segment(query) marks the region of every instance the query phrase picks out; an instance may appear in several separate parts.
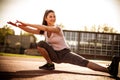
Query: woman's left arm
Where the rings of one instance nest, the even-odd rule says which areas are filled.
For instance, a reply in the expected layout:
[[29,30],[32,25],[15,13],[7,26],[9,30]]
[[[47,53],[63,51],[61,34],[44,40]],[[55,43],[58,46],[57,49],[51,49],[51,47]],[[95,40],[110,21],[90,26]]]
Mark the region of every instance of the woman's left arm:
[[59,33],[60,29],[57,27],[52,27],[43,25],[31,24],[27,23],[27,27],[28,26],[39,29],[40,30],[52,32],[57,33]]
[[[43,25],[32,24],[20,22],[20,24],[23,24],[30,27],[39,29],[40,30],[52,32],[57,33],[59,33],[60,29],[57,27],[50,27]],[[18,21],[18,23],[19,23],[19,22]]]

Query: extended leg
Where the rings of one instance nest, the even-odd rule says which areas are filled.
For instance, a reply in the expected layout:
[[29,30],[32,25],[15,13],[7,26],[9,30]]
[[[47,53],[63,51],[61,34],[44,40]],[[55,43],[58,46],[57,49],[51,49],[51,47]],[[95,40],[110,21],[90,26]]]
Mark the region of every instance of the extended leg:
[[93,70],[98,71],[107,72],[108,74],[108,69],[107,68],[97,64],[93,62],[88,61],[90,62],[87,64],[87,67]]

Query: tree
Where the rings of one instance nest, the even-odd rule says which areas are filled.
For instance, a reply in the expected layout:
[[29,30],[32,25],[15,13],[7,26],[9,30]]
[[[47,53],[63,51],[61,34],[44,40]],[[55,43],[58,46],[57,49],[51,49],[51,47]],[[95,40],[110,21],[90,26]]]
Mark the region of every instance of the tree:
[[87,31],[88,31],[88,27],[86,26],[84,26],[84,30]]
[[10,26],[6,25],[4,26],[2,27],[4,28],[0,28],[0,45],[4,45],[5,37],[9,35],[14,35],[14,30],[10,29]]
[[93,25],[91,29],[91,31],[96,32],[96,25]]
[[99,25],[98,28],[98,32],[111,33],[116,33],[117,31],[112,27],[107,24],[103,24],[105,25]]

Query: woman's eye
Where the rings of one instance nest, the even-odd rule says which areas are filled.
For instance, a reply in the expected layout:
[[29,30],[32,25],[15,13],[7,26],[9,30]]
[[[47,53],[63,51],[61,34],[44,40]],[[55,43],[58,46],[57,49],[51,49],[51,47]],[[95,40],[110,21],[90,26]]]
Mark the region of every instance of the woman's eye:
[[49,16],[49,18],[52,18],[52,16]]

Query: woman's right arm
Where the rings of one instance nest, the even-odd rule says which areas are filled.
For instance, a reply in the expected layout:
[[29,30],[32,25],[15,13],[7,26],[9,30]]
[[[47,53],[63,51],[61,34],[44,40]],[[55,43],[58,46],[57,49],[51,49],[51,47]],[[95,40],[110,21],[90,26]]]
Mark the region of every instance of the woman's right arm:
[[27,27],[22,27],[20,26],[19,28],[27,32],[35,34],[40,34],[40,30],[36,29],[32,29],[26,26]]
[[7,23],[10,24],[14,26],[18,27],[23,30],[30,33],[36,34],[40,34],[40,30],[36,28],[33,29],[33,28],[28,27],[25,25],[24,24],[18,25],[17,24],[10,21]]

